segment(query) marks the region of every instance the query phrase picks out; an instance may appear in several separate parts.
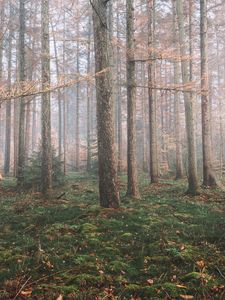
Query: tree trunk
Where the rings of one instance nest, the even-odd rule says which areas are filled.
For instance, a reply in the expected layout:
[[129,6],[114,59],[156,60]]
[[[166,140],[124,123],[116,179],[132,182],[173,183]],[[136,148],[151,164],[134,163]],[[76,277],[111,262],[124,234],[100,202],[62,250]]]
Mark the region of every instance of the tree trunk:
[[[196,147],[196,142],[194,124],[194,114],[193,101],[193,97],[191,97],[189,93],[184,93],[185,111],[185,118],[187,135],[188,157],[188,188],[187,193],[194,195],[198,194],[198,188],[199,190],[197,175],[197,170]],[[184,23],[183,8],[183,0],[176,0],[176,6],[178,21],[179,34],[179,38],[180,50],[181,58],[185,58],[187,54],[185,39]],[[188,61],[183,59],[182,59],[181,63],[182,79],[184,85],[189,82],[188,67]]]
[[[50,102],[50,92],[46,92],[42,94],[42,114],[41,118],[42,126],[42,190],[43,194],[47,196],[51,190],[52,186],[52,160],[51,137],[51,125]],[[50,58],[49,35],[49,0],[42,0],[42,88],[43,90],[47,89],[50,85]]]
[[116,169],[115,149],[114,140],[113,113],[112,80],[110,65],[110,61],[108,55],[108,50],[109,44],[107,28],[107,4],[105,0],[95,0],[92,2],[93,12],[94,35],[95,49],[95,58],[96,72],[105,71],[101,75],[96,77],[97,114],[98,147],[99,178],[100,206],[105,207],[118,208],[120,203],[118,188]]
[[[62,158],[62,109],[61,92],[59,88],[57,92],[58,111],[58,154],[60,158],[60,161]],[[55,36],[55,34],[53,26],[52,27],[52,32],[54,48],[55,58],[55,63],[56,71],[57,81],[60,82],[60,77],[59,62],[58,55],[57,44]],[[64,39],[63,42],[64,44]],[[63,54],[64,56],[64,53]]]
[[[76,171],[79,171],[80,167],[80,83],[78,82],[76,86],[76,135],[75,139],[76,149],[75,153],[76,153],[75,159],[75,163]],[[79,37],[80,33],[79,22],[77,22],[77,29],[76,27],[77,35],[77,40],[76,44],[77,49],[76,50],[77,58],[77,62],[76,71],[78,76],[79,76],[80,70],[80,48],[79,50],[80,44]]]
[[[17,179],[17,183],[19,188],[22,188],[24,179],[25,156],[25,100],[22,96],[20,99],[19,110],[19,130],[18,151],[18,164]],[[23,86],[25,81],[25,17],[26,19],[25,12],[25,0],[20,0],[20,27],[19,48],[19,79],[21,86]]]
[[[183,178],[183,168],[182,147],[181,138],[180,117],[180,101],[179,92],[175,92],[174,94],[175,110],[175,129],[176,149],[176,178],[177,180]],[[176,10],[174,1],[172,1],[173,9],[173,40],[174,48],[179,50],[177,38],[178,34],[178,33],[176,21]],[[174,84],[175,86],[179,84],[179,64],[175,59],[174,66]]]
[[[90,121],[91,105],[91,94],[90,92],[91,84],[89,80],[87,82],[87,172],[90,172],[91,168],[91,127]],[[88,35],[87,54],[87,74],[90,74],[91,70],[91,19],[89,16],[88,29]]]
[[[11,101],[7,101],[6,106],[6,118],[5,137],[5,150],[4,169],[4,173],[5,175],[9,175],[10,171],[11,147],[11,108],[12,104]],[[11,83],[12,55],[12,18],[13,14],[11,1],[9,4],[10,16],[10,20],[8,25],[9,29],[8,48],[8,77],[7,81],[9,93],[11,89]]]
[[[150,175],[151,183],[157,183],[159,179],[158,162],[157,140],[156,111],[156,99],[155,94],[152,88],[154,84],[155,76],[155,71],[154,62],[150,61],[148,65],[148,83],[149,89],[148,87],[149,110],[149,119],[150,141]],[[150,53],[150,59],[154,59],[154,20],[155,0],[148,2],[148,13],[149,17],[148,24],[148,32],[149,36],[148,39],[148,46]]]
[[121,55],[119,43],[120,41],[120,37],[119,18],[119,1],[117,1],[117,14],[116,18],[117,32],[117,38],[116,57],[116,66],[117,94],[117,132],[118,152],[118,173],[122,172],[123,156],[122,145],[123,137],[122,118],[122,98],[120,82],[121,82]]
[[210,119],[209,94],[208,71],[208,61],[207,38],[207,0],[200,0],[200,39],[201,61],[201,98],[202,120],[202,139],[203,161],[203,186],[207,187],[208,186],[212,186],[216,185],[216,180],[214,175],[212,171],[212,148],[210,136]]
[[127,125],[127,141],[128,145],[127,156],[128,180],[127,187],[127,196],[135,198],[140,198],[138,186],[138,182],[136,154],[136,91],[135,72],[134,49],[134,4],[133,0],[127,0],[126,5],[127,20],[126,21],[127,25],[126,27],[127,39],[126,44],[127,42],[127,64]]

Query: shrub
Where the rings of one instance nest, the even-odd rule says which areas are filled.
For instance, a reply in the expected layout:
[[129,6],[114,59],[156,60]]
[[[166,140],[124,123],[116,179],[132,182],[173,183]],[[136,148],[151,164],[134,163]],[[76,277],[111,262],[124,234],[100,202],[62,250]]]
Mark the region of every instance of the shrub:
[[[24,187],[27,189],[31,189],[31,188],[36,191],[40,191],[41,189],[41,175],[42,177],[41,170],[41,159],[42,155],[40,150],[39,152],[34,152],[32,156],[29,158],[28,163],[24,170]],[[61,185],[65,184],[65,176],[62,170],[62,162],[59,156],[57,156],[55,151],[53,149],[52,160],[52,168],[53,172],[52,177],[53,187],[61,186]]]

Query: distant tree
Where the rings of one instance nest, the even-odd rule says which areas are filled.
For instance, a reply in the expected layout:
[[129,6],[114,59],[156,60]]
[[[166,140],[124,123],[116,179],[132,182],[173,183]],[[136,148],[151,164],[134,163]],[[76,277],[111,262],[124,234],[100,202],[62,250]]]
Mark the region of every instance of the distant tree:
[[119,208],[120,200],[117,181],[115,152],[114,137],[113,115],[112,78],[110,66],[110,60],[108,55],[109,45],[109,41],[107,27],[107,1],[103,0],[92,0],[91,3],[93,10],[94,44],[95,42],[95,63],[96,73],[103,71],[103,73],[96,77],[97,116],[98,146],[99,181],[100,205],[107,208]]

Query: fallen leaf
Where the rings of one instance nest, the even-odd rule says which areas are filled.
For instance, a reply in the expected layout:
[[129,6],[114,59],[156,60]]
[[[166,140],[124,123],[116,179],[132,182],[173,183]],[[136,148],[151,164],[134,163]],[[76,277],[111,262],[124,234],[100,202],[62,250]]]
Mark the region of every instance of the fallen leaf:
[[20,292],[20,296],[25,297],[23,298],[30,297],[32,294],[32,289],[30,288],[31,289],[24,290]]
[[178,288],[187,289],[187,287],[183,285],[178,285],[180,284],[176,285]]
[[60,294],[56,300],[63,300],[63,296]]
[[200,260],[202,261],[197,261],[196,264],[200,270],[203,270],[205,266],[205,264],[204,260]]
[[181,294],[180,296],[181,298],[186,300],[193,299],[194,299],[194,296],[190,295],[183,295]]
[[182,244],[180,247],[181,252],[182,251],[185,250],[185,246]]
[[149,280],[148,278],[147,283],[150,285],[154,284],[154,280],[150,279]]

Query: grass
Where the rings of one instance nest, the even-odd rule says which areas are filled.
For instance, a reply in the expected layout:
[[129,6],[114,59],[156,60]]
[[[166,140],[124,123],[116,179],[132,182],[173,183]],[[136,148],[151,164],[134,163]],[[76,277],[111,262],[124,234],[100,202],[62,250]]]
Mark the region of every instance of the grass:
[[[2,181],[0,189],[0,299],[37,299],[41,300],[56,299],[61,295],[65,299],[89,300],[98,299],[225,299],[225,217],[224,194],[217,190],[204,190],[200,196],[192,197],[185,196],[186,182],[167,180],[155,185],[149,185],[146,177],[141,175],[140,182],[142,199],[138,201],[123,197],[121,208],[117,210],[100,208],[98,204],[97,183],[96,178],[81,174],[69,174],[67,187],[55,191],[51,200],[43,200],[40,194],[18,194],[13,191],[15,181],[8,179]],[[125,178],[121,177],[121,194],[125,195]],[[64,192],[65,196],[56,200]]]

